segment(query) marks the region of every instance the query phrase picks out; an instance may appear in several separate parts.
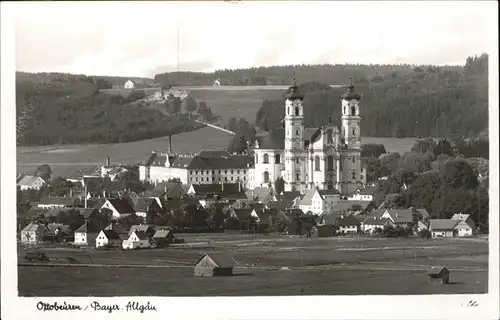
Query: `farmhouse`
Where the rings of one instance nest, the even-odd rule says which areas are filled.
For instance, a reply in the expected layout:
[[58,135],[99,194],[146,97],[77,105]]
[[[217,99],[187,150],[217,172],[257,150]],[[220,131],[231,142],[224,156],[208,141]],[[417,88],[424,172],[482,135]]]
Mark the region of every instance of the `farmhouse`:
[[369,201],[373,201],[374,187],[369,186],[369,187],[360,188],[356,190],[356,192],[348,197],[348,200],[358,200]]
[[452,237],[456,236],[456,231],[455,227],[459,222],[459,220],[445,219],[430,219],[429,222],[429,231],[430,231],[433,238],[438,237]]
[[100,231],[98,227],[94,224],[87,221],[83,224],[83,225],[76,230],[75,229],[74,237],[74,241],[75,245],[93,246],[95,244],[96,238]]
[[49,230],[44,225],[40,223],[32,222],[22,229],[21,234],[21,243],[30,244],[36,244],[41,241],[44,237],[49,235]]
[[174,236],[172,230],[166,229],[158,229],[154,234],[152,238],[152,239],[157,247],[165,247],[173,243],[174,241]]
[[122,244],[123,249],[147,248],[151,247],[150,246],[150,237],[143,231],[132,231],[129,236],[128,239],[123,241]]
[[194,275],[199,277],[216,276],[233,276],[233,269],[235,265],[235,261],[233,258],[223,254],[215,254],[213,253],[209,254],[207,253],[195,263],[194,270]]
[[153,226],[151,225],[145,224],[141,224],[139,225],[135,225],[131,226],[129,232],[128,231],[128,236],[129,236],[135,231],[142,232],[146,233],[147,236],[151,238],[155,234],[155,230]]
[[198,199],[198,200],[202,206],[206,207],[217,200],[233,201],[238,200],[243,200],[247,198],[245,193],[240,183],[233,184],[223,183],[220,184],[194,184],[189,187],[187,194],[193,196]]
[[338,205],[340,200],[340,195],[337,190],[327,190],[309,189],[303,198],[298,201],[298,205],[301,210],[305,212],[311,212],[312,214],[319,215],[326,211],[333,211],[334,207]]
[[78,212],[86,221],[94,221],[98,218],[99,214],[99,211],[95,208],[80,208],[79,207]]
[[249,230],[252,220],[257,222],[258,218],[258,216],[254,209],[248,208],[245,208],[241,209],[232,209],[230,213],[230,218],[237,223],[235,223],[231,226],[229,227],[232,229]]
[[128,233],[120,224],[116,223],[112,223],[105,228],[102,230],[112,230],[118,234],[122,240],[128,238]]
[[347,215],[349,216],[343,216],[339,218],[336,219],[336,225],[338,229],[339,234],[341,234],[358,233],[360,228],[360,224],[358,220],[351,215]]
[[135,211],[128,201],[125,199],[107,199],[100,209],[100,210],[105,209],[111,210],[113,219],[119,219],[119,218],[130,214],[135,213]]
[[475,234],[476,232],[476,225],[469,214],[465,214],[459,213],[461,214],[454,214],[451,219],[453,220],[457,220],[462,221],[470,227],[468,229],[465,225],[461,224],[460,225],[458,233],[459,236],[471,236]]
[[39,190],[43,187],[48,185],[48,184],[45,180],[38,176],[32,175],[26,175],[17,182],[17,186],[22,190],[28,190],[30,189],[35,190]]
[[231,155],[226,152],[213,153],[203,152],[195,154],[158,153],[154,151],[139,168],[140,181],[161,182],[173,179],[178,179],[184,184],[196,184],[231,183],[235,183],[239,181],[246,184],[247,180],[247,171],[251,158],[243,155]]
[[443,267],[440,267],[434,266],[429,269],[428,274],[430,282],[435,283],[439,282],[442,284],[449,284],[450,282],[450,272],[447,268]]
[[371,211],[374,207],[374,206],[373,202],[364,200],[339,200],[337,204],[333,209],[332,212],[339,213],[347,214],[350,213],[360,214],[364,214]]
[[393,209],[387,210],[382,214],[382,218],[386,218],[391,220],[396,226],[403,228],[413,228],[419,221],[423,220],[426,213],[426,211],[419,211],[413,208],[407,209]]
[[96,248],[108,246],[113,247],[120,247],[122,243],[122,239],[118,233],[112,230],[103,230],[97,235],[96,240]]
[[363,232],[370,233],[374,232],[377,228],[383,229],[386,227],[394,226],[391,220],[386,218],[368,217],[361,223],[361,229]]
[[130,80],[126,81],[123,87],[126,89],[134,89],[135,87],[135,82],[133,80]]
[[247,196],[249,200],[257,201],[267,206],[270,202],[278,200],[275,194],[274,189],[270,187],[257,187],[252,190],[247,191]]
[[147,198],[139,198],[138,200],[137,198],[137,202],[135,205],[135,211],[136,215],[140,217],[145,218],[149,215],[155,216],[163,210],[155,199]]

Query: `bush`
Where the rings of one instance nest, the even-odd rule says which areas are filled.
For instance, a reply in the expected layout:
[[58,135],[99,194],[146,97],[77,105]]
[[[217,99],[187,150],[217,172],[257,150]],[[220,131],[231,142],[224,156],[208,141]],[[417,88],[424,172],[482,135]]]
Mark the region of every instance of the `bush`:
[[428,230],[420,230],[422,231],[418,232],[418,236],[421,238],[428,239],[432,238],[430,237],[432,236],[430,231]]

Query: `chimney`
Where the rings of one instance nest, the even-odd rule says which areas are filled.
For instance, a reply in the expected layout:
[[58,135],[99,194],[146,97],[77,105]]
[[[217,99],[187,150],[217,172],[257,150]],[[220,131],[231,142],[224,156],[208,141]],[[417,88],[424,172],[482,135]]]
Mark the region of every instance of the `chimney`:
[[169,135],[169,155],[172,151],[172,142],[171,135]]

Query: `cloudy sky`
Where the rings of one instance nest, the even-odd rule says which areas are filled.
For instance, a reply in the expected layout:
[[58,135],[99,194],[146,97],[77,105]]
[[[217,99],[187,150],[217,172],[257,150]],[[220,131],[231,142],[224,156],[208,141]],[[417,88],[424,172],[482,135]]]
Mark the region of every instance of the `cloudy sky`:
[[296,2],[223,3],[193,2],[134,2],[34,3],[30,2],[12,3],[16,33],[17,70],[32,72],[68,72],[94,75],[139,76],[151,77],[157,73],[177,70],[178,30],[179,34],[180,70],[185,71],[209,71],[226,68],[242,68],[254,66],[311,63],[400,63],[423,64],[463,64],[467,56],[490,51],[494,41],[491,31],[497,27],[496,3],[475,1],[457,2],[372,2],[302,1]]

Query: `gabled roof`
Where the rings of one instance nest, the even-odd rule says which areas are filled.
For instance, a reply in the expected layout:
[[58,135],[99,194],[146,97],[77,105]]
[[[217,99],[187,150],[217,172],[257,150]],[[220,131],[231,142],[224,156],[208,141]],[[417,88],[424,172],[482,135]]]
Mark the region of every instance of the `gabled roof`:
[[132,207],[128,201],[127,199],[123,199],[111,198],[106,200],[110,202],[110,203],[117,211],[117,212],[121,214],[133,213],[137,212]]
[[252,211],[254,211],[253,209],[249,209],[243,208],[245,209],[233,209],[235,214],[240,221],[245,221],[249,219],[250,219]]
[[165,238],[169,236],[169,235],[173,236],[173,234],[171,230],[167,229],[158,229],[153,236],[153,238]]
[[251,202],[246,204],[248,205],[248,206],[254,210],[259,211],[261,211],[265,209],[266,207],[266,205],[262,203]]
[[360,206],[362,211],[366,210],[371,203],[372,205],[372,201],[356,200],[340,200],[339,202],[333,209],[334,212],[350,211],[354,210],[352,206]]
[[372,216],[368,217],[363,221],[364,226],[365,225],[375,225],[382,226],[386,224],[389,220],[388,218],[380,218],[370,217]]
[[351,215],[348,215],[348,216],[341,218],[337,218],[336,223],[336,225],[340,227],[355,226],[360,225],[360,222],[355,218]]
[[100,230],[97,226],[92,223],[91,223],[88,221],[87,220],[84,224],[77,229],[76,228],[75,233],[96,233],[100,232]]
[[287,192],[283,192],[283,194],[277,196],[278,201],[284,202],[286,206],[290,206],[297,197],[301,197],[299,196],[301,195],[299,191],[289,191]]
[[36,181],[40,181],[41,180],[44,184],[48,184],[47,183],[45,180],[38,176],[32,175],[26,175],[20,179],[17,183],[18,186],[29,186],[33,185]]
[[206,256],[207,256],[215,263],[217,267],[222,268],[233,268],[237,263],[234,259],[234,258],[226,254],[220,253],[205,253],[205,255],[198,260],[195,264],[196,265]]
[[226,183],[222,184],[193,184],[192,186],[194,190],[196,195],[201,196],[209,196],[218,195],[222,197],[227,197],[245,199],[246,197],[243,186],[242,188],[238,183],[233,184]]
[[79,214],[83,216],[84,219],[89,219],[93,214],[97,214],[98,212],[99,211],[95,208],[79,208],[78,210]]
[[331,190],[318,190],[318,192],[322,197],[335,195],[339,195],[339,191],[335,189]]
[[138,212],[148,212],[148,211],[152,205],[154,207],[155,204],[157,204],[156,200],[155,200],[151,198],[139,198],[136,203],[135,206],[135,211]]
[[249,193],[251,200],[255,200],[265,202],[273,195],[273,189],[268,187],[256,187],[251,191]]
[[129,235],[133,233],[135,231],[142,232],[146,232],[149,230],[154,230],[154,229],[152,225],[144,224],[140,224],[142,225],[135,225],[131,226],[129,231]]
[[266,136],[262,137],[260,137],[259,142],[259,149],[265,149],[280,150],[284,149],[285,143],[285,129],[281,128],[274,128],[270,130],[269,131]]
[[48,232],[48,229],[43,224],[39,223],[31,223],[21,230],[24,232],[35,232],[37,231]]
[[142,231],[132,231],[129,235],[129,239],[130,237],[134,232],[139,239],[140,240],[148,240],[150,239],[148,235],[147,236],[146,232]]
[[118,233],[114,230],[104,230],[102,231],[108,240],[121,240],[121,238]]
[[320,215],[317,220],[318,224],[322,225],[324,224],[331,225],[335,225],[336,221],[337,218],[341,218],[339,214],[327,213],[323,213],[325,214]]
[[266,205],[271,209],[284,209],[286,208],[286,204],[284,202],[280,201],[268,201],[270,202]]
[[436,230],[452,230],[459,222],[459,220],[445,219],[430,219],[429,222],[430,223],[429,228],[431,231]]
[[451,219],[454,220],[458,220],[465,221],[470,218],[470,214],[464,214],[458,213],[460,214],[454,214]]
[[317,190],[315,189],[309,189],[299,201],[298,204],[301,205],[311,205],[312,199]]
[[[90,198],[88,199],[87,200],[87,208],[94,208],[99,209],[103,206],[106,201],[106,199],[104,198]],[[80,205],[84,205],[85,204],[85,200],[82,200],[78,202]]]
[[104,230],[112,230],[119,234],[127,234],[127,231],[125,230],[121,224],[115,224],[111,223],[111,224],[107,226]]
[[389,209],[391,210],[387,210],[391,217],[395,224],[396,223],[410,223],[414,221],[414,215],[419,214],[421,214],[420,213],[411,209]]
[[356,194],[363,195],[373,195],[375,191],[375,188],[371,186],[367,186],[367,187],[360,189],[359,190],[359,194],[357,191]]

